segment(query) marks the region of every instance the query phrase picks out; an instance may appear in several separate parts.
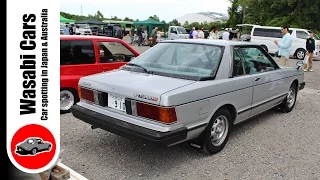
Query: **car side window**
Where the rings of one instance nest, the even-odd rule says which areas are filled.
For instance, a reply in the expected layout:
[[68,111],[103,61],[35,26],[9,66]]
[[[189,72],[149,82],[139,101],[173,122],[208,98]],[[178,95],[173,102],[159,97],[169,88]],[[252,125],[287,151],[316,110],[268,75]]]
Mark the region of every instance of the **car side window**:
[[178,31],[177,30],[175,27],[172,27],[170,31],[170,33],[174,33]]
[[270,60],[262,51],[262,50],[256,47],[241,47],[241,52],[243,55],[245,59],[245,66],[246,66],[245,70],[247,74],[251,74],[260,73],[273,70],[278,69],[278,68],[275,62]]
[[245,60],[239,48],[235,48],[233,52],[233,77],[242,76],[242,75],[246,75],[246,73],[245,68],[246,70],[245,64]]
[[297,38],[306,39],[310,38],[309,37],[309,36],[306,32],[302,31],[296,31],[296,34]]
[[100,63],[104,63],[123,62],[129,62],[134,57],[136,57],[134,53],[132,52],[126,47],[121,43],[117,42],[97,42],[98,48],[99,46],[100,59]]
[[60,43],[60,65],[70,65],[89,64],[93,64],[96,62],[93,44],[91,40],[61,40]]

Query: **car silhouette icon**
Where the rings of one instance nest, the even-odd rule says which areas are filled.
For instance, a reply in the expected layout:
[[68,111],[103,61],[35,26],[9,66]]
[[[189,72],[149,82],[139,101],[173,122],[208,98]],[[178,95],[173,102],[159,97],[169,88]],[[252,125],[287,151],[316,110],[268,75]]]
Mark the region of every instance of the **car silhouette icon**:
[[46,151],[50,151],[52,147],[52,144],[49,142],[44,141],[40,138],[29,138],[22,142],[17,145],[17,149],[16,153],[23,155],[28,154],[35,155],[38,153]]

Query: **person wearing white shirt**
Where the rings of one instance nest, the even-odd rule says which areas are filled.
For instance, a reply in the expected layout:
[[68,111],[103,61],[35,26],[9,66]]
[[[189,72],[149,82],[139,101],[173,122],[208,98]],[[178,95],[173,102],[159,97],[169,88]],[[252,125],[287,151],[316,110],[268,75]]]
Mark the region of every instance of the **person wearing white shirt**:
[[80,35],[80,30],[78,25],[76,25],[75,28],[75,33],[76,35]]
[[196,27],[194,31],[192,33],[193,39],[198,39],[198,35],[199,35],[198,31],[198,27]]
[[226,28],[222,35],[222,39],[225,40],[229,40],[230,32],[229,34],[228,28]]
[[204,38],[204,34],[203,30],[205,29],[201,28],[198,33],[198,38],[200,39],[204,39],[205,37]]

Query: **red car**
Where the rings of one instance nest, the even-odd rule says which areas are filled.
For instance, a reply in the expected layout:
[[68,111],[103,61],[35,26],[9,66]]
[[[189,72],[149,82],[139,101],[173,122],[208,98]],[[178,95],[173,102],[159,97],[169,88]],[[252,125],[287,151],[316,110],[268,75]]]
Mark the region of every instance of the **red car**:
[[61,113],[69,112],[71,106],[79,101],[77,90],[78,86],[78,82],[81,77],[93,74],[117,69],[125,64],[135,57],[136,57],[140,54],[124,41],[114,38],[109,37],[93,36],[69,35],[61,35],[60,38],[60,109]]

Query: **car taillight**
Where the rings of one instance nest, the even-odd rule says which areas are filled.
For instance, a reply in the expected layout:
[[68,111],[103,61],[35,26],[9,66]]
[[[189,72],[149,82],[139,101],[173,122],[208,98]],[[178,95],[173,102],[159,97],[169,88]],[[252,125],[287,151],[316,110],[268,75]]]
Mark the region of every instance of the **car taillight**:
[[150,119],[161,122],[161,123],[170,124],[171,124],[177,121],[177,119],[176,112],[174,107],[164,107],[156,106],[139,102],[133,101],[131,101],[132,114],[138,116]]
[[91,102],[95,102],[95,100],[94,91],[92,90],[80,87],[78,89],[78,94],[80,99],[83,99]]

